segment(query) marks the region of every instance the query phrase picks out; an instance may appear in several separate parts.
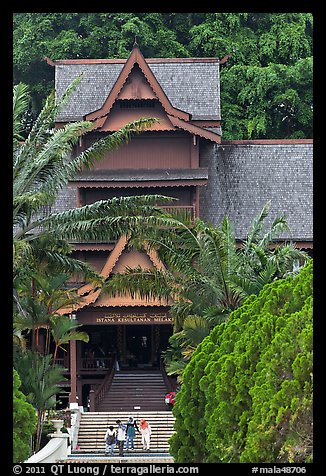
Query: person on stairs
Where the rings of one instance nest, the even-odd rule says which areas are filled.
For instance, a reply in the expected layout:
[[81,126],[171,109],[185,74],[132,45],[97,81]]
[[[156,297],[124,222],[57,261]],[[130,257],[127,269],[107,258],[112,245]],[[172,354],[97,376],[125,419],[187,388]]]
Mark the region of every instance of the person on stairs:
[[104,439],[106,443],[105,453],[109,453],[112,455],[113,455],[116,442],[116,431],[112,425],[107,429],[107,431]]
[[122,424],[121,420],[117,420],[116,423],[118,424],[117,435],[117,441],[119,452],[119,456],[123,457],[124,456],[123,453],[124,444],[126,439],[126,426],[123,424]]
[[151,432],[151,428],[148,422],[143,418],[142,418],[139,425],[140,427],[140,431],[142,438],[142,443],[144,452],[145,451],[150,451],[150,442]]
[[138,433],[140,433],[135,419],[131,416],[129,416],[128,421],[126,427],[126,450],[130,449],[129,448],[129,442],[131,446],[130,450],[134,450],[134,443],[135,431],[137,430]]

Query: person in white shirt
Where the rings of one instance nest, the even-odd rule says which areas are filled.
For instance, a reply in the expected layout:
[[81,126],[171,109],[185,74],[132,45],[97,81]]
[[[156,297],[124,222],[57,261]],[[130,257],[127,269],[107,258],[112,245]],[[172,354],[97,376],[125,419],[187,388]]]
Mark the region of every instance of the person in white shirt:
[[104,439],[106,443],[105,453],[109,453],[112,455],[113,455],[116,442],[116,431],[112,425],[107,429],[107,431]]
[[121,420],[117,420],[116,423],[118,424],[117,435],[117,440],[119,451],[119,456],[124,456],[123,453],[124,444],[126,439],[126,426],[123,424],[122,424]]

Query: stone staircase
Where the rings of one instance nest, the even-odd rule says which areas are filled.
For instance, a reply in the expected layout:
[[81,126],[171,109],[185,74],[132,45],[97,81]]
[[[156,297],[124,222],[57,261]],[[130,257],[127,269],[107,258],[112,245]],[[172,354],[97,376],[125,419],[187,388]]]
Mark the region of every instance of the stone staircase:
[[[174,424],[175,418],[170,411],[134,411],[132,412],[128,411],[120,412],[116,411],[112,412],[86,412],[82,414],[78,434],[78,449],[72,450],[71,455],[67,458],[66,462],[117,462],[121,461],[126,462],[173,462],[173,458],[169,454],[169,445],[168,441],[174,431]],[[136,432],[135,441],[135,451],[130,451],[124,450],[124,458],[118,457],[118,450],[116,447],[114,456],[105,455],[105,446],[104,437],[108,426],[112,425],[116,427],[116,420],[119,419],[126,423],[130,415],[134,416],[138,424],[141,418],[145,418],[150,424],[152,429],[150,451],[149,453],[143,451],[141,443],[141,435]]]
[[164,401],[164,397],[167,391],[161,371],[157,370],[135,370],[125,371],[117,371],[113,378],[111,385],[106,394],[96,409],[96,411],[103,412],[126,412],[131,415],[135,410],[148,411],[166,411],[166,407]]

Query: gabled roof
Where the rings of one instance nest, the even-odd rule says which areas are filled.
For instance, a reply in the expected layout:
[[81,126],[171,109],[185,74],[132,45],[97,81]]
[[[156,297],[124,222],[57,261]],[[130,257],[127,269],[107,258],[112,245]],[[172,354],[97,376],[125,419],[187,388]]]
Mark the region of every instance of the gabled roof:
[[[113,297],[103,293],[95,285],[87,284],[80,287],[76,292],[81,298],[79,303],[73,306],[73,310],[76,311],[88,306],[95,307],[100,307],[153,306],[168,306],[172,303],[159,299],[147,299],[137,295],[133,297],[128,294],[118,295]],[[140,259],[140,251],[127,252],[127,245],[129,241],[128,237],[124,235],[117,242],[115,247],[109,255],[108,258],[99,274],[107,279],[119,264],[118,262],[124,257],[124,264],[118,272],[122,272],[124,267],[135,267],[139,265],[145,269],[150,266],[160,270],[166,269],[155,251],[147,249],[146,256]],[[58,313],[62,315],[72,313],[72,307],[59,309]],[[145,266],[146,260],[149,266]]]
[[174,107],[172,105],[157,80],[155,76],[147,64],[142,54],[137,45],[134,45],[131,54],[128,59],[118,77],[106,100],[101,108],[85,116],[87,120],[93,121],[107,115],[118,96],[131,72],[133,67],[138,64],[156,96],[159,100],[167,113],[180,119],[189,120],[189,114]]
[[170,111],[182,111],[190,115],[193,120],[217,121],[221,119],[220,114],[219,69],[220,60],[216,58],[148,58],[144,59],[138,47],[134,47],[128,59],[87,59],[46,61],[55,67],[55,89],[59,98],[75,78],[83,73],[81,81],[76,91],[69,99],[57,117],[57,122],[63,122],[79,120],[91,113],[101,110],[109,96],[125,66],[132,67],[136,63],[140,66],[150,84],[158,93],[161,99]]

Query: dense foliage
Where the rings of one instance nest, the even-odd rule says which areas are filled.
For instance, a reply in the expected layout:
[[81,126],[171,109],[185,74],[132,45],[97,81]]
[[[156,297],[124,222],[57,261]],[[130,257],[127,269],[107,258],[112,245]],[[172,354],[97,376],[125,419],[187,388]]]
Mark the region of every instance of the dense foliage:
[[228,321],[215,327],[197,348],[185,370],[183,383],[174,408],[176,433],[171,438],[171,451],[177,462],[310,462],[312,458],[312,260],[294,277],[288,277],[266,285],[258,296],[250,296],[242,306],[233,312]]
[[30,439],[35,430],[37,421],[36,411],[31,404],[26,401],[26,396],[20,391],[21,382],[17,372],[14,368],[13,373],[13,462],[22,462],[27,459],[30,454]]
[[[65,93],[60,101],[56,103],[54,91],[49,95],[44,106],[24,140],[24,121],[29,102],[29,92],[27,86],[20,83],[13,88],[13,244],[14,343],[18,349],[14,364],[22,382],[22,391],[37,410],[38,421],[34,449],[38,450],[46,411],[55,405],[55,396],[60,390],[59,385],[62,381],[62,369],[55,366],[58,348],[72,340],[89,340],[84,332],[79,332],[75,321],[66,316],[57,316],[56,311],[69,305],[69,310],[76,301],[77,296],[67,292],[67,279],[78,272],[87,279],[102,283],[102,278],[87,264],[70,256],[72,251],[71,241],[83,239],[87,241],[115,238],[145,224],[167,223],[163,211],[154,205],[165,198],[160,196],[125,197],[99,201],[92,204],[58,213],[51,213],[51,208],[62,189],[75,174],[84,168],[91,167],[95,160],[100,160],[105,150],[112,150],[127,142],[132,134],[139,133],[155,120],[140,119],[101,139],[79,154],[67,160],[79,138],[92,128],[92,124],[85,121],[71,123],[60,129],[54,129],[53,124],[57,112],[80,79],[78,79]],[[39,331],[46,328],[46,348],[40,348]],[[25,350],[24,343],[27,333],[31,348]],[[50,334],[54,345],[52,355],[50,347]]]
[[53,70],[44,60],[45,55],[53,60],[69,58],[128,58],[136,35],[144,57],[223,57],[230,54],[229,60],[221,69],[221,100],[224,139],[287,138],[312,137],[312,14],[308,13],[125,13],[18,13],[14,14],[14,81],[29,84],[32,89],[35,109],[40,109],[40,100],[44,99],[53,86],[54,75]]
[[108,280],[104,288],[109,293],[114,295],[118,292],[138,293],[149,298],[173,299],[170,305],[170,312],[174,322],[174,332],[169,341],[170,346],[164,354],[164,361],[168,375],[176,375],[182,381],[182,373],[194,350],[215,325],[227,320],[230,314],[241,305],[248,296],[259,293],[266,284],[297,272],[310,257],[291,243],[284,243],[273,247],[273,243],[284,230],[289,230],[285,216],[275,217],[268,227],[266,221],[269,214],[270,202],[267,202],[252,222],[240,247],[237,242],[232,222],[226,217],[215,227],[208,225],[198,218],[194,222],[175,229],[165,229],[158,228],[149,234],[147,229],[133,240],[139,248],[146,240],[146,248],[153,247],[167,267],[160,270],[154,269],[130,268],[121,274],[117,273]]

